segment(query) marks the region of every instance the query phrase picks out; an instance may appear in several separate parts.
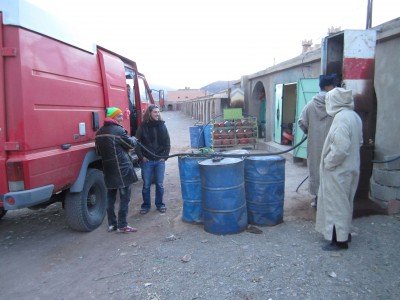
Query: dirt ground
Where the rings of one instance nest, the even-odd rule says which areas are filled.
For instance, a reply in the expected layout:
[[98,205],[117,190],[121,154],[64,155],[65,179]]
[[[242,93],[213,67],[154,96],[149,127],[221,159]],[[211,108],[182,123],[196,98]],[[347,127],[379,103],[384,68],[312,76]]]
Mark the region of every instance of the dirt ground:
[[[64,212],[60,204],[53,204],[45,209],[10,211],[0,222],[0,254],[3,260],[0,276],[1,299],[242,299],[399,299],[400,295],[400,216],[375,215],[357,218],[353,222],[353,240],[348,250],[335,253],[320,251],[324,242],[321,235],[314,231],[315,210],[310,207],[311,199],[307,192],[307,181],[296,191],[299,185],[308,174],[305,164],[286,161],[285,178],[284,222],[276,226],[260,227],[261,233],[257,234],[246,231],[236,234],[222,236],[206,233],[202,225],[182,222],[182,201],[177,157],[168,159],[165,184],[165,201],[168,211],[162,215],[153,208],[145,217],[139,214],[141,199],[141,181],[134,184],[128,222],[138,229],[138,233],[128,234],[108,233],[106,219],[99,228],[89,233],[74,232],[66,226]],[[169,129],[173,146],[170,154],[186,152],[190,149],[189,126],[193,126],[195,121],[178,112],[164,112],[163,116]]]

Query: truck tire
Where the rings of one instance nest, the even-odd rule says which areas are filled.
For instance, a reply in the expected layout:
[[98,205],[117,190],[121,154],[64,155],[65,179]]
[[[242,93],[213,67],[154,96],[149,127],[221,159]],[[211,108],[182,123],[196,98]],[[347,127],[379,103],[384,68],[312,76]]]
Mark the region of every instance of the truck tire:
[[7,213],[7,209],[6,211],[3,207],[0,207],[0,219]]
[[66,220],[69,227],[78,231],[88,232],[94,230],[102,224],[106,213],[107,193],[107,188],[106,188],[103,175],[101,171],[96,169],[88,169],[83,189],[80,193],[74,193],[68,192],[65,199],[65,206]]

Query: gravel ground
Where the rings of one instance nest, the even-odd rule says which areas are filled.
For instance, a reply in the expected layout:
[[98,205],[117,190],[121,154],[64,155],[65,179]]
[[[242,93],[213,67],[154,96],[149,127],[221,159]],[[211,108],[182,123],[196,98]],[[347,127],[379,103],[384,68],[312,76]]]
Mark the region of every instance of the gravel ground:
[[[201,224],[190,224],[182,222],[182,203],[177,158],[167,160],[167,171],[165,200],[168,210],[164,215],[154,210],[144,216],[139,214],[141,199],[141,181],[134,184],[129,220],[140,231],[132,234],[106,233],[107,225],[104,221],[101,227],[90,233],[77,233],[65,227],[64,212],[58,203],[37,211],[25,209],[8,213],[0,222],[0,254],[4,259],[0,276],[1,299],[178,299],[400,299],[400,238],[400,216],[370,215],[353,220],[353,238],[349,250],[336,252],[325,252],[320,249],[324,242],[321,235],[314,230],[315,210],[310,207],[311,198],[306,191],[306,183],[296,192],[297,187],[307,174],[305,165],[286,162],[284,222],[275,226],[257,228],[262,231],[258,234],[247,230],[237,234],[221,236],[205,232]],[[195,122],[177,112],[164,112],[164,117],[169,128],[174,147],[172,153],[188,151],[188,128]]]

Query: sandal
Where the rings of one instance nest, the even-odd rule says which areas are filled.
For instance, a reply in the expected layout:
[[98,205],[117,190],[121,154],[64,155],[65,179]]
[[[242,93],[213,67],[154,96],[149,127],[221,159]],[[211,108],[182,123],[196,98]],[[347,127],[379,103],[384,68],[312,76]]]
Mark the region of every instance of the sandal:
[[126,233],[137,232],[137,229],[129,226],[125,226],[127,227],[119,228],[118,227],[117,232],[120,233]]
[[141,215],[144,215],[148,213],[149,211],[149,209],[141,209],[140,212]]
[[166,211],[166,207],[161,207],[156,209],[161,213],[165,213]]

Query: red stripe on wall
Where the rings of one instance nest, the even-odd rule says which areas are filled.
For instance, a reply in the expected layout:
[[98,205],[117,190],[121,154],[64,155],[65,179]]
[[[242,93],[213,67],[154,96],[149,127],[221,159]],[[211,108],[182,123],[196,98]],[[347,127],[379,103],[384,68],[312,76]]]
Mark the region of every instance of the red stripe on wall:
[[375,59],[357,58],[344,58],[343,63],[343,79],[373,79],[374,75],[374,63]]

